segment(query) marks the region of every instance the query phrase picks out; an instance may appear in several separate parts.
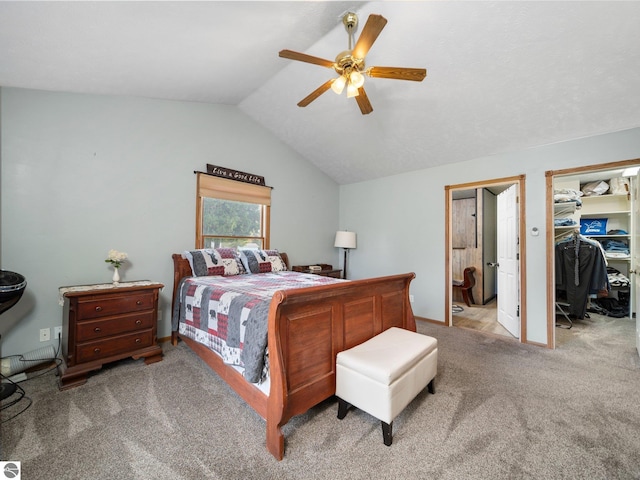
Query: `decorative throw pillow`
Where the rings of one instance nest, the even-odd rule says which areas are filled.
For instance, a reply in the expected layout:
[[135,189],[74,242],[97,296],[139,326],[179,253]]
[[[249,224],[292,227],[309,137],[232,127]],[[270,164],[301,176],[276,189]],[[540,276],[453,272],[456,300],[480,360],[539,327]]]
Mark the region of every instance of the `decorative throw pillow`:
[[271,272],[286,271],[287,269],[286,265],[279,254],[278,250],[242,249],[240,251],[242,262],[245,266],[246,269],[252,273],[266,273]]
[[244,268],[244,269],[248,274],[253,273],[250,267],[249,262],[249,256],[253,255],[251,252],[257,249],[252,248],[239,248],[238,251],[240,260]]
[[224,275],[227,276],[245,274],[246,271],[240,259],[238,250],[234,248],[216,248],[214,252],[222,265],[224,266]]
[[246,273],[244,268],[238,257],[236,250],[231,248],[221,248],[217,249],[202,249],[190,251],[186,251],[182,254],[189,262],[194,276],[201,276],[222,275],[226,276],[237,275]]

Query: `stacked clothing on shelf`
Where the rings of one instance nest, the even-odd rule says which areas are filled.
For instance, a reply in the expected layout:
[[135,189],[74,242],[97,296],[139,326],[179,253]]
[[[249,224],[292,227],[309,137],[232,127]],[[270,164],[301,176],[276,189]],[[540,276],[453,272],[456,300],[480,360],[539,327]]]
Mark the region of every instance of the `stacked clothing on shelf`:
[[577,225],[577,223],[574,219],[570,218],[555,218],[554,221],[554,226],[557,227],[568,226],[572,226]]
[[556,203],[575,202],[578,209],[582,206],[581,198],[583,195],[582,191],[571,189],[554,189],[554,202]]
[[628,244],[623,241],[608,238],[600,241],[605,252],[606,258],[628,258],[630,255],[630,250]]
[[[582,192],[578,190],[568,189],[556,189],[554,192],[554,202],[556,206],[554,217],[554,227],[568,227],[577,225],[577,222],[571,216],[576,210],[581,208],[582,204],[580,197],[582,196]],[[565,203],[567,208],[560,207],[558,206]]]
[[579,319],[585,318],[589,295],[601,293],[609,294],[610,286],[607,273],[607,266],[600,245],[596,242],[576,233],[556,243],[555,252],[556,289],[558,293],[558,298],[564,298],[569,305],[569,315]]
[[627,277],[618,270],[614,268],[609,266],[607,268],[607,272],[609,283],[611,287],[625,288],[630,286],[630,281],[628,277]]

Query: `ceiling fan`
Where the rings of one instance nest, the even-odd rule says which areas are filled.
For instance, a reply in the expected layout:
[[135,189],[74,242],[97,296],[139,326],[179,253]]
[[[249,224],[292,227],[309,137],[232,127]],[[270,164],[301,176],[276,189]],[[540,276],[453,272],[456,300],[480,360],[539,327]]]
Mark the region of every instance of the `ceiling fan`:
[[375,14],[369,16],[360,36],[352,49],[354,33],[358,23],[357,13],[346,12],[342,20],[349,36],[349,49],[338,54],[333,61],[289,50],[283,50],[278,53],[280,57],[318,65],[334,69],[339,76],[326,82],[298,103],[298,107],[305,107],[331,88],[336,94],[341,94],[346,85],[348,98],[354,97],[363,115],[371,113],[373,109],[364,89],[364,74],[370,77],[416,81],[421,82],[426,76],[426,69],[417,68],[387,67],[374,66],[365,68],[365,57],[387,22],[383,16]]

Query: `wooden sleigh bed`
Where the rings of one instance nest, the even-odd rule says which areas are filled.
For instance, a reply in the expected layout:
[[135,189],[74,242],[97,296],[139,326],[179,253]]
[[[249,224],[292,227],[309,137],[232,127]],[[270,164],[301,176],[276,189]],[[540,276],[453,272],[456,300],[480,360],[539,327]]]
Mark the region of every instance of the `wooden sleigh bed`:
[[[174,331],[171,342],[176,345],[179,337],[251,406],[266,422],[266,447],[277,460],[283,459],[285,445],[282,427],[294,416],[302,413],[335,394],[336,353],[361,343],[393,326],[415,331],[416,326],[409,300],[409,286],[415,273],[397,275],[344,282],[328,285],[277,291],[271,300],[268,317],[268,343],[270,392],[267,396],[255,385],[247,381],[238,370],[224,363],[219,355],[203,345]],[[173,302],[182,277],[192,276],[190,263],[179,254],[173,254],[174,270]],[[289,268],[287,255],[281,252],[282,257]]]

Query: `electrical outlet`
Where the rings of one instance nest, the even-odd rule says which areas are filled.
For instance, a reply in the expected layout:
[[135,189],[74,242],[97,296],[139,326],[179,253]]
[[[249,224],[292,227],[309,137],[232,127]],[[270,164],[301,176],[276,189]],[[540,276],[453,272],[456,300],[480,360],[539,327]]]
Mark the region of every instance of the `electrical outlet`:
[[58,326],[54,327],[54,339],[56,340],[62,337],[62,326]]
[[414,297],[413,295],[409,295],[410,304],[411,303],[415,302],[414,301]]
[[40,329],[40,342],[45,342],[50,340],[50,328],[43,328],[45,329]]

